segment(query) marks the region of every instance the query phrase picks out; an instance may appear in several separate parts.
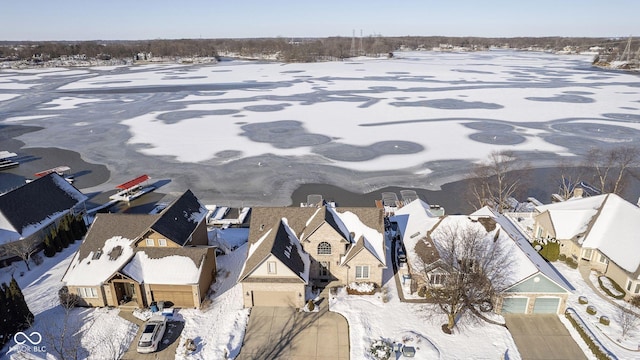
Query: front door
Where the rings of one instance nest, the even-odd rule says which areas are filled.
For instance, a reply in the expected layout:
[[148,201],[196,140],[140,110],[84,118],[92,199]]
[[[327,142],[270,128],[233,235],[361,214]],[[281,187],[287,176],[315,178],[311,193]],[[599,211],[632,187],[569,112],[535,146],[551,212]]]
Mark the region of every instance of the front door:
[[322,279],[326,279],[330,276],[330,272],[329,268],[330,266],[330,262],[328,261],[322,261],[320,262],[319,263],[319,277]]

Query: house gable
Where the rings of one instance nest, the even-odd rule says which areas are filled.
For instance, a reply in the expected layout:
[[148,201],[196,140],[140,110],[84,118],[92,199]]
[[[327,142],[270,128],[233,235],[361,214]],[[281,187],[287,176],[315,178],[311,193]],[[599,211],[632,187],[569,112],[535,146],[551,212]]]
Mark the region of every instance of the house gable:
[[294,273],[290,268],[279,259],[272,254],[270,254],[249,276],[250,278],[254,278],[258,277],[263,278],[296,278],[302,281],[298,274]]
[[557,284],[541,273],[536,273],[516,284],[510,287],[503,292],[511,294],[514,293],[568,293],[569,291],[562,287]]
[[[195,245],[201,243],[201,237],[193,237],[195,230],[201,228],[207,212],[206,208],[202,205],[191,191],[189,189],[164,210],[160,213],[160,217],[151,227],[152,230],[181,246],[185,246],[188,243]],[[193,243],[194,238],[198,240]],[[200,245],[206,245],[206,241],[205,243]]]
[[277,224],[266,231],[260,239],[249,247],[249,253],[244,265],[239,281],[244,281],[251,276],[264,263],[266,259],[272,257],[278,259],[283,266],[287,268],[300,279],[306,283],[309,278],[309,272],[310,264],[308,254],[304,252],[300,243],[293,230],[289,227],[287,219],[283,218]]

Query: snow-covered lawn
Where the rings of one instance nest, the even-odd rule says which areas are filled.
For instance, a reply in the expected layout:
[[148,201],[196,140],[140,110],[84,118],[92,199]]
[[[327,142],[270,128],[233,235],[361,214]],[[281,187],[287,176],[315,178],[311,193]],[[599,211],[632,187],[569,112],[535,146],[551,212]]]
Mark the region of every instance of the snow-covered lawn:
[[[218,274],[215,283],[211,285],[212,294],[210,294],[211,304],[201,309],[185,309],[179,311],[178,316],[185,320],[185,325],[176,354],[176,359],[220,359],[233,358],[238,355],[241,346],[249,315],[249,309],[244,309],[241,285],[236,283],[247,252],[245,239],[245,243],[234,251],[228,254],[217,257]],[[186,351],[185,344],[187,339],[193,339],[198,348],[193,352]]]
[[[621,359],[640,359],[640,338],[640,331],[637,330],[640,323],[631,330],[627,337],[623,339],[621,329],[617,318],[619,311],[617,307],[594,292],[592,288],[585,282],[577,269],[573,269],[561,262],[552,263],[576,289],[574,293],[569,295],[567,306],[573,308],[606,348]],[[622,300],[617,300],[605,294],[600,288],[597,280],[597,276],[593,271],[590,276],[590,279],[595,288],[605,297],[611,301],[625,307],[626,303]],[[600,316],[604,315],[610,319],[610,325],[606,326],[599,323]],[[588,305],[594,305],[597,311],[595,315],[588,314],[586,310]],[[580,304],[578,300],[579,296],[586,296],[588,300],[588,304]],[[640,313],[640,309],[632,308],[636,313]],[[585,353],[589,356],[592,356],[588,349]]]
[[348,295],[345,289],[340,289],[336,295],[332,295],[329,302],[331,310],[342,314],[349,321],[350,341],[350,355],[352,359],[371,359],[368,351],[375,340],[384,339],[416,348],[416,359],[499,359],[507,352],[510,359],[519,359],[520,355],[511,335],[505,327],[482,323],[472,323],[463,318],[455,329],[453,335],[444,334],[441,327],[446,321],[446,317],[438,312],[433,305],[406,303],[399,300],[395,282],[393,278],[389,253],[391,244],[387,243],[387,262],[389,266],[382,278],[386,281],[381,292],[374,295]]
[[6,357],[12,359],[35,358],[60,358],[55,349],[60,347],[62,334],[67,335],[66,346],[71,351],[77,350],[80,358],[115,359],[124,353],[137,332],[137,326],[118,316],[119,309],[107,309],[75,308],[67,312],[59,305],[58,291],[63,285],[61,279],[80,243],[78,241],[51,258],[45,258],[41,265],[31,264],[31,270],[27,271],[24,262],[17,262],[8,267],[0,269],[0,283],[10,281],[12,272],[15,275],[30,309],[35,316],[35,323],[25,333],[30,334],[35,331],[41,334],[43,341],[37,352],[31,347],[23,348],[12,341],[6,347]]

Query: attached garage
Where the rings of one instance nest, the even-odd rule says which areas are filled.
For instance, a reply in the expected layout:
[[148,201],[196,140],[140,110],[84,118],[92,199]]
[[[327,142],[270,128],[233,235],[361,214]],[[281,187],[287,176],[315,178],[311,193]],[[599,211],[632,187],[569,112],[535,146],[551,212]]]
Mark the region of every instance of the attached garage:
[[153,301],[169,301],[177,307],[182,307],[191,308],[198,307],[198,305],[194,303],[194,297],[191,286],[178,286],[156,285],[149,285]]
[[546,298],[536,298],[535,301],[533,311],[534,314],[547,314],[551,313],[554,314],[558,312],[558,308],[560,303],[560,298],[556,297],[548,297]]
[[507,297],[503,299],[502,313],[514,313],[525,314],[527,309],[528,302],[528,298],[524,297]]
[[289,291],[253,291],[252,294],[253,306],[269,306],[292,307],[296,307],[299,302],[297,293]]

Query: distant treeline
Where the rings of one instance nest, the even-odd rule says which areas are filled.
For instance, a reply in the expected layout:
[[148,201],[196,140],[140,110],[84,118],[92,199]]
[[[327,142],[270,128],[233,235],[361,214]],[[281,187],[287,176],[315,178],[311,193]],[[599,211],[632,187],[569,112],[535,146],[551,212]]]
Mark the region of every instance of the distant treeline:
[[458,47],[481,49],[497,46],[515,48],[525,48],[534,47],[538,49],[561,50],[567,46],[572,46],[584,51],[592,46],[609,47],[624,47],[625,39],[593,38],[543,37],[496,38],[431,36],[427,37],[416,36],[396,37],[370,36],[361,38],[341,37],[317,38],[265,38],[243,39],[193,39],[126,41],[78,41],[18,42],[0,41],[0,60],[25,60],[37,57],[45,60],[58,58],[62,56],[85,56],[89,58],[105,59],[116,58],[132,58],[139,53],[150,53],[155,57],[216,57],[222,54],[232,54],[248,57],[258,57],[277,54],[279,61],[303,62],[334,58],[340,59],[358,55],[376,55],[387,54],[403,48],[430,50],[443,44]]

